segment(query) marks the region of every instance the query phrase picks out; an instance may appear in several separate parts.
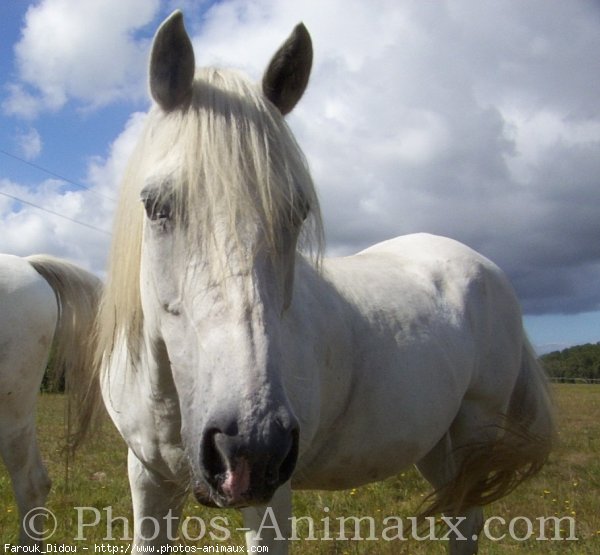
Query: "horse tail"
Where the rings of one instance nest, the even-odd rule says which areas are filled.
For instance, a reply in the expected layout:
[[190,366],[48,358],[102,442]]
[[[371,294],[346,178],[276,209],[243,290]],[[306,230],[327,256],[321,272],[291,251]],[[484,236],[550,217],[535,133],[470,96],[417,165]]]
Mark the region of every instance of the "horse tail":
[[487,505],[507,495],[523,482],[538,473],[546,462],[555,442],[556,436],[554,405],[545,373],[538,361],[530,344],[526,338],[523,345],[520,370],[511,396],[506,414],[502,415],[502,424],[490,426],[488,439],[458,447],[453,453],[459,463],[458,472],[452,481],[432,494],[433,501],[419,515],[425,517],[441,513],[458,515],[470,508]]
[[94,423],[102,405],[99,381],[94,372],[93,362],[95,341],[94,326],[102,285],[100,280],[92,274],[66,261],[46,255],[36,255],[25,258],[48,283],[55,293],[58,306],[58,319],[54,337],[53,349],[48,370],[51,383],[56,384],[64,380],[68,400],[66,422],[68,447],[71,451],[77,448]]
[[522,429],[536,440],[529,451],[538,454],[532,462],[536,462],[537,471],[544,465],[556,441],[557,433],[553,398],[550,391],[547,376],[529,342],[525,337],[520,372],[512,394],[508,411],[509,429]]

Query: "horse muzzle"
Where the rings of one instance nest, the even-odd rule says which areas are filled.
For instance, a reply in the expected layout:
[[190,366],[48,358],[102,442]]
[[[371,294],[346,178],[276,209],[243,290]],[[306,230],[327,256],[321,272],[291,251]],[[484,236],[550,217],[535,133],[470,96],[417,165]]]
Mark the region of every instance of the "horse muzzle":
[[199,474],[193,483],[193,492],[197,500],[204,505],[226,508],[239,508],[267,503],[279,487],[290,479],[297,461],[299,444],[299,429],[297,423],[291,419],[285,424],[277,418],[258,439],[252,439],[245,434],[239,433],[237,423],[221,426],[208,426],[202,436],[200,447]]

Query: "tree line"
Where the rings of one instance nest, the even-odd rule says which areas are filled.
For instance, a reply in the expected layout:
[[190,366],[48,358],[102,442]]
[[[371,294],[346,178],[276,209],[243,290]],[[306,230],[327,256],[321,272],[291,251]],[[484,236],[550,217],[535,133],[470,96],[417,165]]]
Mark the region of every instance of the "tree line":
[[592,343],[570,347],[560,351],[555,351],[541,356],[540,360],[550,378],[568,383],[584,380],[596,380],[600,381],[600,343],[591,344]]
[[[540,360],[548,375],[554,381],[560,381],[566,383],[571,383],[583,380],[600,380],[600,342],[593,344],[587,344],[570,347],[560,351],[555,351],[541,356]],[[64,380],[59,380],[57,384],[50,381],[46,372],[41,389],[45,392],[64,392]],[[50,357],[49,366],[53,361],[53,350]]]

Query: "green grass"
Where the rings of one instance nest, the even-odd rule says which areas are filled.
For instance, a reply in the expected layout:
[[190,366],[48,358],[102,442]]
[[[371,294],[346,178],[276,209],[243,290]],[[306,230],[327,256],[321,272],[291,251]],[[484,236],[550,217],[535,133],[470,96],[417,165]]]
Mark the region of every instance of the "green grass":
[[[508,497],[486,508],[486,516],[494,515],[505,519],[507,527],[491,526],[492,533],[499,535],[507,532],[508,524],[515,517],[528,517],[534,522],[536,517],[567,516],[575,518],[577,541],[536,541],[537,530],[530,540],[520,542],[507,538],[498,542],[482,538],[480,553],[495,555],[524,551],[529,553],[590,555],[600,553],[600,503],[597,498],[600,487],[600,386],[576,385],[560,385],[554,387],[559,413],[560,443],[543,472]],[[60,448],[64,431],[63,419],[64,401],[62,396],[44,395],[39,400],[38,425],[41,448],[54,484],[47,506],[57,517],[58,527],[50,543],[84,546],[99,544],[125,546],[130,542],[105,540],[108,528],[108,518],[104,508],[111,507],[113,517],[124,517],[132,524],[130,496],[126,473],[126,449],[119,435],[108,422],[85,444],[70,468],[67,484],[65,470],[65,461]],[[307,492],[294,494],[294,511],[296,516],[310,516],[314,520],[316,535],[323,535],[328,517],[332,536],[338,537],[338,516],[370,516],[374,519],[376,536],[381,538],[385,517],[398,516],[408,525],[407,517],[417,514],[419,505],[429,488],[416,471],[410,470],[386,481],[343,492]],[[445,553],[445,542],[405,541],[330,540],[293,542],[292,554],[381,554],[432,555]],[[212,518],[225,517],[232,532],[228,545],[243,545],[243,536],[234,529],[243,525],[236,511],[208,510],[190,500],[183,515],[189,517],[188,536],[200,535],[200,518],[207,526],[207,534],[201,542],[187,542],[191,545],[211,544],[208,532],[223,533],[209,524]],[[0,464],[0,544],[17,542],[17,514],[7,473]],[[100,512],[100,525],[83,529],[86,541],[73,541],[77,534],[77,506],[96,507]],[[123,537],[123,522],[115,520],[112,530],[114,538]],[[516,529],[521,538],[526,534],[522,519]],[[84,522],[89,523],[94,515],[88,511],[83,513]],[[299,525],[299,537],[307,537],[308,530]],[[546,537],[554,537],[554,530],[550,525]],[[346,527],[349,536],[353,536],[353,526]],[[362,528],[363,536],[368,536],[368,525]],[[404,534],[410,538],[410,528]]]

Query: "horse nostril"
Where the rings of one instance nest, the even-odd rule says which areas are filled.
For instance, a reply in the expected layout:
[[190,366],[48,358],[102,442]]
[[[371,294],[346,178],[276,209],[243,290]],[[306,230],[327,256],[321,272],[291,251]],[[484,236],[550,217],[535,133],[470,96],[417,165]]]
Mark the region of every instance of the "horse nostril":
[[268,486],[271,486],[276,485],[279,480],[279,478],[280,474],[278,470],[275,466],[271,466],[273,467],[268,468],[265,473],[265,481]]
[[217,446],[217,436],[222,434],[218,428],[211,428],[205,431],[201,444],[201,464],[205,477],[209,482],[214,484],[218,476],[222,475],[226,470],[226,464],[220,451]]
[[200,470],[202,480],[218,498],[230,505],[268,500],[276,489],[291,478],[297,462],[299,447],[299,429],[295,422],[283,422],[277,420],[268,427],[268,432],[257,440],[244,434],[240,435],[237,426],[209,426],[202,435],[200,446]]
[[[297,460],[299,448],[299,431],[297,427],[290,431],[291,438],[288,450],[283,459],[279,467],[278,475],[275,479],[279,482],[279,485],[284,483],[290,479],[295,468]],[[275,481],[271,483],[276,483]]]

